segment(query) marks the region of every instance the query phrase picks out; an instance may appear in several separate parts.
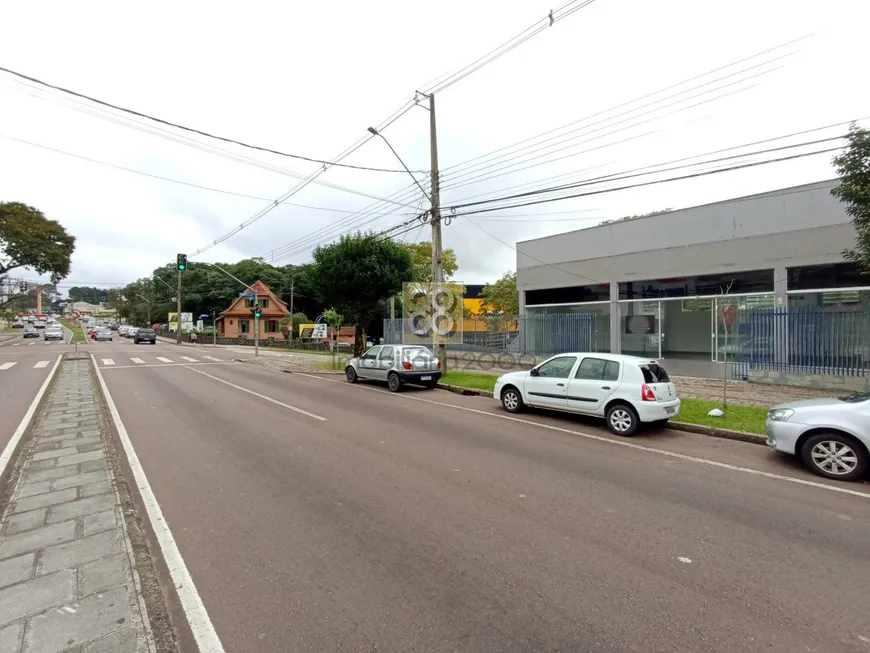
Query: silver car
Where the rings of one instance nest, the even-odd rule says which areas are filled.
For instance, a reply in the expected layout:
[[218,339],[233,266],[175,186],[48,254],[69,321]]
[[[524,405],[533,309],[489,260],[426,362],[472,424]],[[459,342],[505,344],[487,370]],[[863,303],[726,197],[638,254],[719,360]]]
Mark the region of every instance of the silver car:
[[44,332],[44,340],[64,340],[64,333],[63,328],[59,325],[49,325]]
[[107,328],[102,328],[97,331],[95,338],[96,341],[113,341],[113,332]]
[[777,451],[799,456],[812,471],[821,476],[834,480],[853,481],[862,479],[866,475],[870,458],[870,392],[841,398],[822,398],[782,404],[771,409],[766,420],[767,444]]
[[442,375],[440,362],[429,349],[421,346],[399,345],[378,345],[370,348],[362,355],[349,360],[345,369],[347,381],[354,384],[359,379],[367,379],[387,382],[389,389],[393,392],[398,392],[404,384],[422,385],[430,389],[435,388]]

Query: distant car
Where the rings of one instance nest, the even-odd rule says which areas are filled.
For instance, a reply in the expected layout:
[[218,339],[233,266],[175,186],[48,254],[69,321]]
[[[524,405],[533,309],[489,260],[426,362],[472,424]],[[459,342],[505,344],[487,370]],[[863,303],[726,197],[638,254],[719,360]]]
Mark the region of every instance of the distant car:
[[98,330],[96,334],[94,339],[97,341],[113,341],[113,332],[107,328],[102,329]]
[[776,451],[799,456],[814,473],[830,479],[846,481],[859,481],[866,475],[870,461],[870,392],[841,398],[820,398],[782,404],[771,409],[766,420],[767,444]]
[[39,333],[34,326],[30,326],[24,327],[23,338],[39,338]]
[[92,327],[88,329],[88,334],[91,339],[96,339],[96,336],[99,330],[100,329],[96,327]]
[[44,331],[44,338],[46,341],[53,340],[64,340],[64,333],[63,328],[59,325],[49,325]]
[[113,324],[110,326],[110,330],[114,331],[118,331],[119,329],[119,325],[117,324]]
[[597,353],[565,353],[550,358],[528,371],[508,373],[496,379],[492,397],[501,403],[505,410],[511,413],[519,412],[526,406],[604,417],[608,429],[616,435],[629,436],[635,433],[642,422],[661,427],[671,418],[679,415],[681,403],[676,390],[664,368],[658,361],[625,355]]
[[135,335],[138,329],[137,327],[131,327],[128,327],[125,333],[125,337],[128,338],[133,338]]
[[151,344],[156,344],[156,334],[154,330],[150,328],[138,328],[133,335],[134,344],[138,344],[141,342],[147,342]]
[[422,385],[430,389],[435,388],[442,374],[440,361],[427,348],[420,346],[392,345],[379,345],[370,348],[359,357],[352,358],[347,364],[345,370],[347,381],[354,384],[359,379],[367,379],[387,382],[388,388],[393,392],[398,392],[404,384]]
[[34,326],[38,329],[43,329],[47,326],[45,322],[40,320],[41,321],[35,321]]
[[12,322],[12,328],[21,329],[25,328],[24,327],[24,322],[19,319],[16,320]]

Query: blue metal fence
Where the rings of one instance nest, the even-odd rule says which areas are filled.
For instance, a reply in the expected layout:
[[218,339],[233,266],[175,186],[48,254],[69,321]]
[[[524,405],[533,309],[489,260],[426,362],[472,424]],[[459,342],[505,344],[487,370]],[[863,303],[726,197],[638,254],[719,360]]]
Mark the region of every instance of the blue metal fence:
[[870,312],[816,307],[740,310],[735,312],[730,330],[734,335],[734,347],[728,347],[728,358],[736,377],[745,377],[750,370],[769,370],[808,374],[819,374],[843,376],[870,376]]

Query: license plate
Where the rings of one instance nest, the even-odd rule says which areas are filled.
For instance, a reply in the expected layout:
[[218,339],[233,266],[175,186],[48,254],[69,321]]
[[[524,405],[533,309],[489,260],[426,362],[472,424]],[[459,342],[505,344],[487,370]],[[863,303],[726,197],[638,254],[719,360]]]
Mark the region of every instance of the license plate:
[[674,414],[676,410],[676,408],[674,407],[666,407],[665,410],[666,414]]
[[432,377],[430,376],[421,376],[421,380],[424,381],[428,381],[432,379]]

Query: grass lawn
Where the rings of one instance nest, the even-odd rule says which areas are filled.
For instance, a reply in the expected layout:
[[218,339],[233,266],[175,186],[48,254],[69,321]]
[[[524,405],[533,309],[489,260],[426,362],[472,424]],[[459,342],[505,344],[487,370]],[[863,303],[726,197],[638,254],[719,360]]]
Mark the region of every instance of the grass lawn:
[[682,422],[765,435],[765,423],[768,409],[763,407],[732,405],[725,409],[723,417],[711,417],[706,414],[714,408],[721,408],[721,404],[717,402],[688,398],[683,398],[680,414],[674,421]]
[[[721,408],[721,403],[691,398],[682,398],[681,413],[674,421],[721,428],[759,434],[765,434],[765,423],[768,409],[763,407],[756,407],[737,405],[731,405],[722,417],[711,417],[706,414],[714,408]],[[496,375],[457,371],[450,371],[440,381],[446,384],[469,388],[492,391],[497,377]]]
[[315,367],[326,370],[340,371],[344,371],[346,365],[346,361],[341,359],[337,357],[335,361],[331,360],[320,362],[313,363]]

